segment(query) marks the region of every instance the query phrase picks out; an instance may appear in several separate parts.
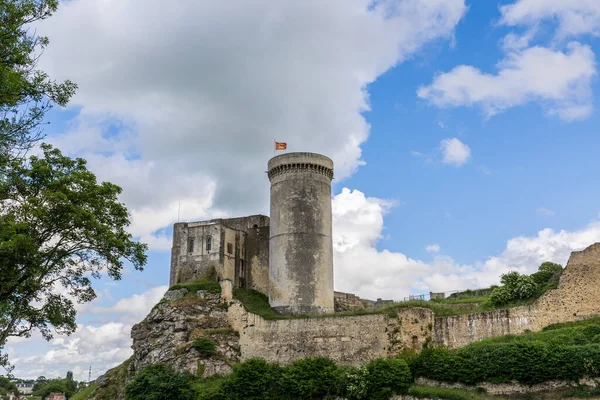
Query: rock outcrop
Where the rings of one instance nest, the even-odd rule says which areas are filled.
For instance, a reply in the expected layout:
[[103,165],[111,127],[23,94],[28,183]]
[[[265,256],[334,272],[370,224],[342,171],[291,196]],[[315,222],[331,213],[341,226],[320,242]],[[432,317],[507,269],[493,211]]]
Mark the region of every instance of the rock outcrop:
[[[123,387],[135,374],[150,364],[163,363],[171,366],[180,371],[186,371],[198,376],[207,377],[216,374],[226,374],[231,372],[231,366],[240,359],[239,334],[229,327],[227,313],[228,302],[222,299],[220,294],[204,290],[191,292],[187,289],[179,289],[166,292],[163,298],[150,312],[143,321],[133,326],[131,333],[133,353],[132,357],[121,366],[110,371],[96,380],[98,386],[96,399],[122,399],[124,394]],[[206,350],[194,345],[199,338],[203,343],[210,343],[209,347],[215,347],[207,356]],[[117,383],[113,376],[118,368],[122,369],[121,375],[126,375]],[[109,386],[116,384],[121,387],[119,391]],[[115,393],[110,397],[103,396],[106,392]]]

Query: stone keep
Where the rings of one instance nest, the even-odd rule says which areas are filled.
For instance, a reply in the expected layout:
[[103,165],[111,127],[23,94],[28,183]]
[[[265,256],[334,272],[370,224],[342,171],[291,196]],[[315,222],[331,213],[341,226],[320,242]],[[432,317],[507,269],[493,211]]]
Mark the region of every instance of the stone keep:
[[333,161],[322,155],[311,153],[288,153],[271,158],[268,163],[268,176],[271,184],[270,193],[269,281],[269,304],[282,314],[313,314],[334,312],[331,185],[333,177]]

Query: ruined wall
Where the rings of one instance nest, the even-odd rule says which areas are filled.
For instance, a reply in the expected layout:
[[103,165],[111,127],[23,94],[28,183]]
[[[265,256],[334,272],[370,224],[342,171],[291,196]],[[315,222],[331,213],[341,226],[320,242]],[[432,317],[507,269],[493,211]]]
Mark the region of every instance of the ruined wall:
[[[217,224],[197,223],[174,223],[173,244],[171,258],[170,281],[170,286],[182,282],[198,279],[209,267],[214,266],[219,269],[223,264],[223,256],[219,249],[222,233],[222,226]],[[207,250],[206,243],[206,237],[211,237],[211,250]]]
[[249,229],[246,239],[246,258],[250,266],[247,272],[247,288],[257,290],[268,295],[269,279],[268,265],[269,261],[269,226]]
[[484,338],[510,334],[522,334],[525,330],[538,331],[551,324],[579,320],[600,314],[600,256],[600,243],[596,243],[583,250],[572,253],[560,279],[558,288],[548,292],[531,305],[487,312],[447,317],[435,317],[434,342],[452,348],[457,348]]
[[[394,356],[405,349],[421,350],[425,344],[431,342],[453,348],[457,348],[487,337],[522,333],[526,330],[537,331],[550,324],[581,319],[600,314],[600,257],[600,244],[596,244],[583,251],[572,253],[557,289],[549,292],[532,305],[509,309],[437,318],[428,308],[399,308],[395,311],[382,314],[355,316],[278,320],[268,321],[245,310],[237,300],[229,306],[228,317],[230,325],[240,333],[240,346],[242,359],[258,357],[275,362],[287,363],[312,355],[323,355],[343,364],[360,364],[378,357]],[[337,292],[337,297],[347,294]]]
[[239,302],[234,301],[228,308],[229,323],[240,335],[241,360],[257,357],[273,362],[288,363],[313,355],[325,356],[338,363],[356,365],[378,357],[394,356],[406,348],[421,349],[424,343],[430,340],[433,320],[433,315],[429,309],[415,308],[400,309],[397,313],[339,317],[275,320],[265,320],[260,316],[247,312]]

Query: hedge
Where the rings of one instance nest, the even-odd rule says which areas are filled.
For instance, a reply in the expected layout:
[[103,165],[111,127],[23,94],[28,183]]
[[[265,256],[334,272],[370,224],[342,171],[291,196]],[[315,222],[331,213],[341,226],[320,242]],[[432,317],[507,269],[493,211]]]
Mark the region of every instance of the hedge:
[[559,345],[536,341],[501,343],[484,343],[472,345],[452,352],[446,349],[425,349],[412,364],[414,376],[423,377],[448,382],[460,382],[466,384],[474,384],[487,381],[497,383],[515,381],[525,384],[534,384],[552,380],[563,380],[576,381],[586,376],[595,375],[600,368],[600,344],[572,345]]

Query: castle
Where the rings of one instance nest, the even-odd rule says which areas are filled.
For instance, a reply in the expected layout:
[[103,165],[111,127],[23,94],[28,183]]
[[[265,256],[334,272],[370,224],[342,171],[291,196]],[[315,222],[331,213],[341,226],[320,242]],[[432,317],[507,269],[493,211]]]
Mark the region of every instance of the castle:
[[284,154],[274,157],[268,161],[268,177],[270,181],[270,218],[263,215],[195,222],[176,223],[174,226],[170,273],[170,285],[205,278],[216,278],[220,281],[229,280],[234,287],[255,289],[268,295],[271,306],[279,312],[286,315],[330,313],[334,312],[331,182],[333,178],[333,161],[327,157],[316,153],[297,152]]

